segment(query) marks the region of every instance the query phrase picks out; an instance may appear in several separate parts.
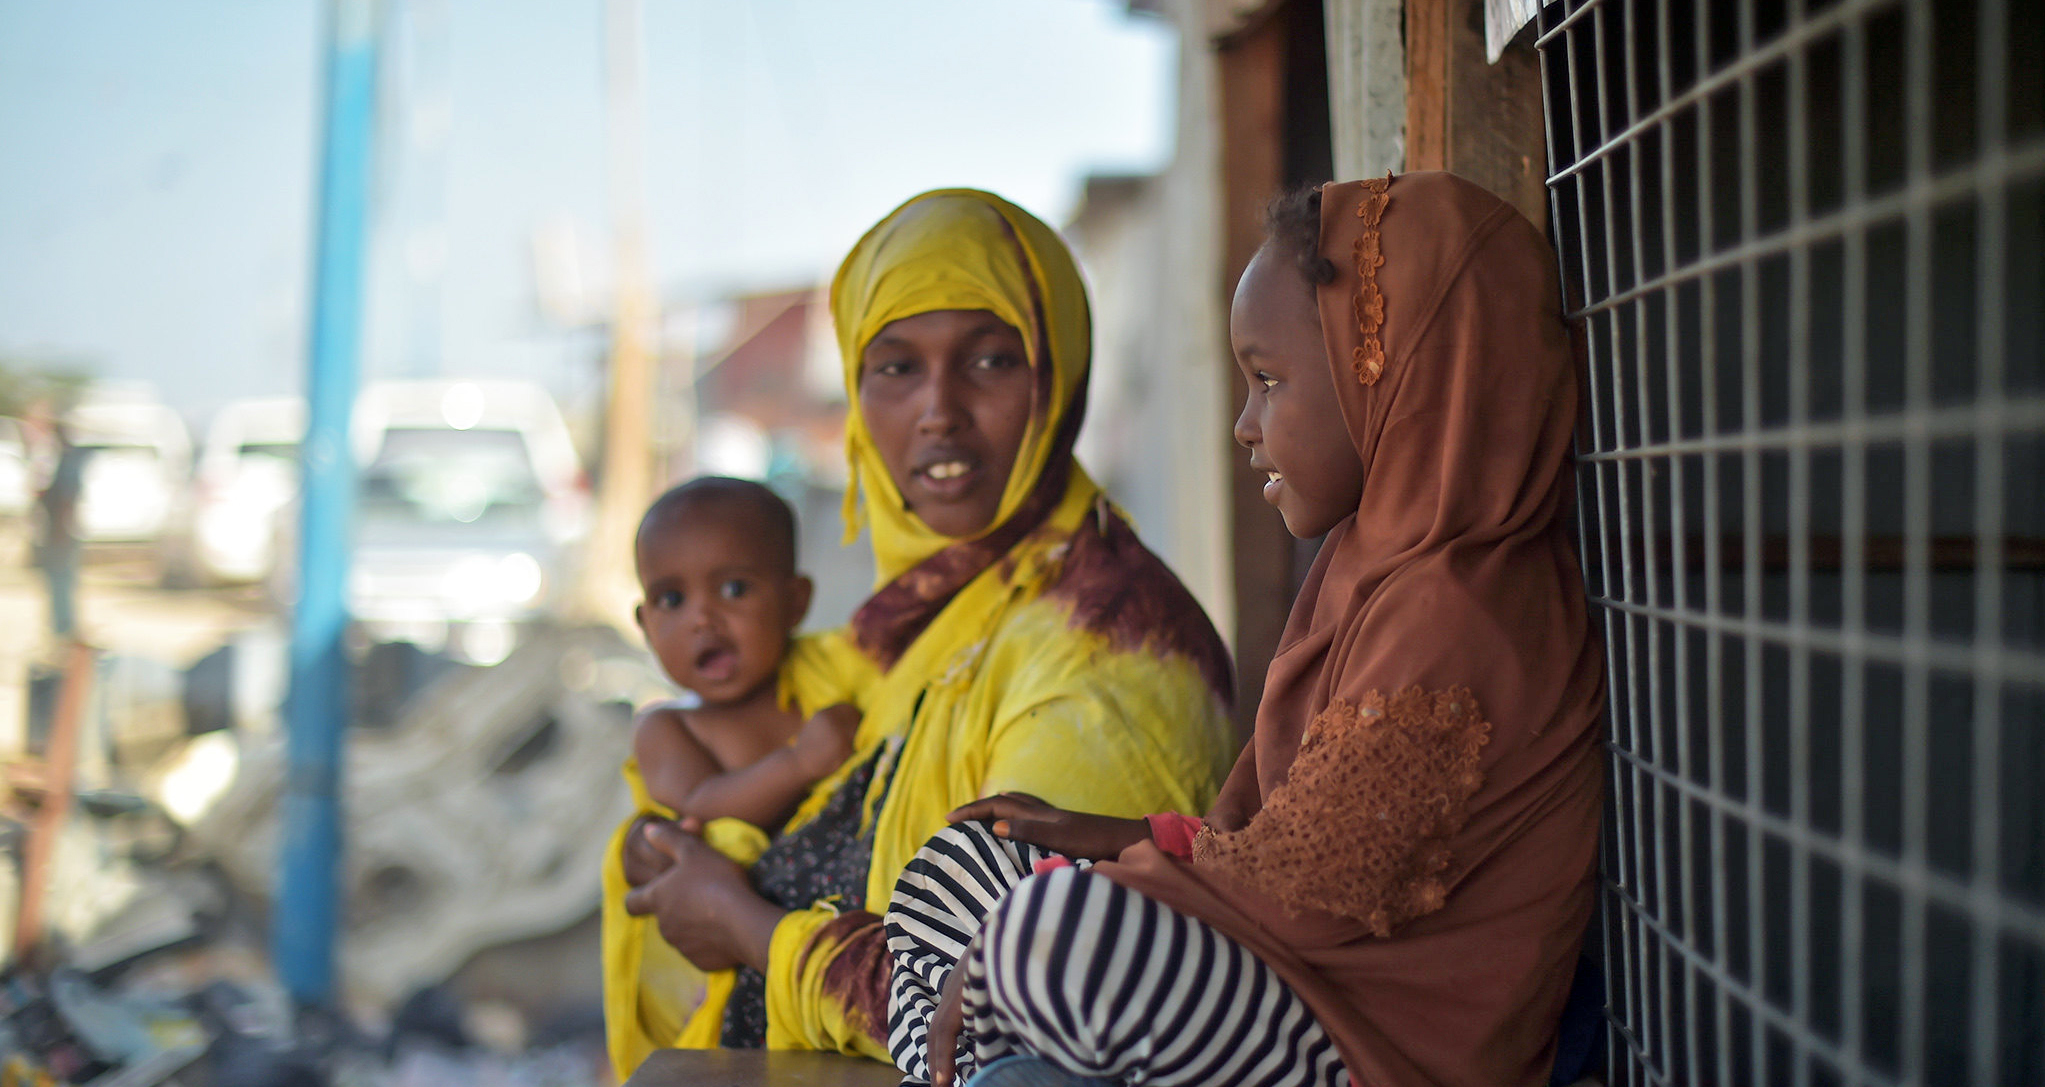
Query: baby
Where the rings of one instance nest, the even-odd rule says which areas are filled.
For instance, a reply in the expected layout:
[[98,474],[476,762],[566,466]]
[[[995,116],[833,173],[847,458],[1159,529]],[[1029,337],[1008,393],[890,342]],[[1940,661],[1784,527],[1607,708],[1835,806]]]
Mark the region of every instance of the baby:
[[641,520],[634,547],[643,596],[634,616],[666,674],[702,700],[696,709],[663,702],[642,712],[635,725],[634,754],[648,794],[681,817],[703,822],[734,817],[772,833],[814,785],[850,758],[860,713],[848,703],[824,708],[806,721],[778,703],[779,667],[812,598],[813,582],[796,571],[795,520],[787,504],[760,483],[704,476],[676,487],[657,498]]

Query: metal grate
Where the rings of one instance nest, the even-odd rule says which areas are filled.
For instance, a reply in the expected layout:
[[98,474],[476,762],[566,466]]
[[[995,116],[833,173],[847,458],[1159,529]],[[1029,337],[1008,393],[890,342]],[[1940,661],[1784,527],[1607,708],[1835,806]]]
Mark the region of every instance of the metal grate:
[[1554,230],[1587,345],[1587,409],[1579,444],[1583,560],[1611,657],[1610,776],[1601,909],[1613,1084],[2045,1083],[2045,367],[2040,322],[2045,300],[2045,6],[2034,0],[1560,0],[1543,10],[1538,39],[1546,88]]

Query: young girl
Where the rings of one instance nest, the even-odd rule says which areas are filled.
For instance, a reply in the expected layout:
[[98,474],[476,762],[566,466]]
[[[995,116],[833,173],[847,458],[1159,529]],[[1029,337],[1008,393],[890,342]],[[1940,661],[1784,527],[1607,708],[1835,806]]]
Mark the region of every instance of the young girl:
[[895,963],[890,1046],[904,1071],[942,1084],[979,1065],[978,1083],[1068,1083],[1081,1076],[1144,1084],[1544,1084],[1556,1027],[1593,899],[1601,782],[1596,730],[1604,683],[1567,525],[1576,387],[1552,255],[1538,231],[1497,198],[1451,175],[1423,173],[1326,187],[1276,208],[1271,237],[1242,277],[1231,316],[1232,340],[1250,395],[1235,432],[1294,535],[1327,535],[1281,639],[1251,741],[1205,819],[1117,820],[1059,810],[1025,795],[998,796],[963,807],[904,872],[885,922]]

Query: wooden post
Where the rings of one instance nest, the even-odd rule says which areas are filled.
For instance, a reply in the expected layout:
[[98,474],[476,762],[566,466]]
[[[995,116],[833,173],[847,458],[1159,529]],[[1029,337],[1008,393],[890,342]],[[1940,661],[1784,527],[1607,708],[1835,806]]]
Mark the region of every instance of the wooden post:
[[1507,47],[1495,65],[1486,60],[1483,0],[1406,0],[1406,50],[1407,98],[1405,161],[1406,170],[1447,170],[1472,180],[1512,203],[1538,227],[1545,229],[1547,210],[1543,109],[1538,57],[1524,39]]
[[49,871],[57,840],[70,815],[73,799],[73,779],[84,704],[94,664],[93,650],[83,642],[69,642],[61,685],[44,761],[42,797],[27,842],[23,862],[23,881],[13,946],[15,961],[19,961],[39,942],[42,925],[42,906],[49,880]]
[[[1221,43],[1217,52],[1222,153],[1223,280],[1220,285],[1224,314],[1243,270],[1263,240],[1262,208],[1284,183],[1286,112],[1285,68],[1288,49],[1288,12],[1282,7],[1260,23]],[[1246,736],[1261,695],[1265,674],[1292,603],[1294,543],[1274,510],[1261,498],[1265,476],[1250,469],[1247,454],[1238,449],[1231,461],[1229,494],[1236,612],[1233,641],[1237,674],[1236,718]],[[1230,425],[1244,405],[1247,388],[1231,367],[1217,378],[1229,382]],[[1233,359],[1232,349],[1224,342],[1222,358]]]

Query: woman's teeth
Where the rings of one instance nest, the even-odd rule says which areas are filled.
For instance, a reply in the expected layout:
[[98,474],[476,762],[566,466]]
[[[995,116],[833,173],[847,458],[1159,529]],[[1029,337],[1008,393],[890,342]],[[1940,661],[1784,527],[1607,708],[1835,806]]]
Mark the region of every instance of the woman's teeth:
[[970,470],[968,465],[962,461],[951,461],[933,465],[925,470],[925,474],[935,480],[944,480],[957,477],[964,474]]

